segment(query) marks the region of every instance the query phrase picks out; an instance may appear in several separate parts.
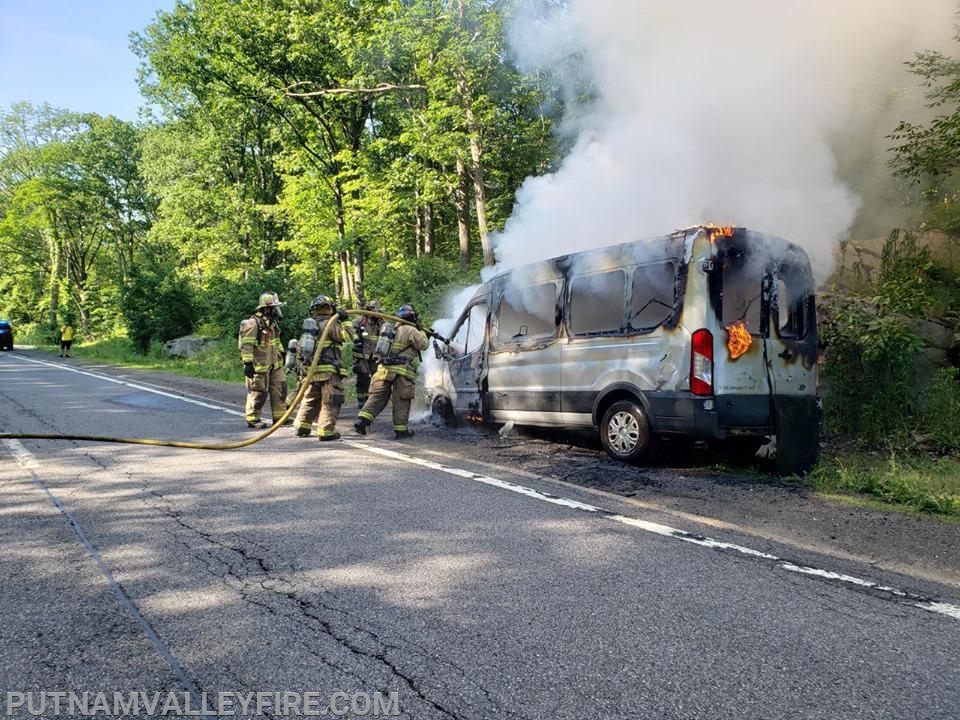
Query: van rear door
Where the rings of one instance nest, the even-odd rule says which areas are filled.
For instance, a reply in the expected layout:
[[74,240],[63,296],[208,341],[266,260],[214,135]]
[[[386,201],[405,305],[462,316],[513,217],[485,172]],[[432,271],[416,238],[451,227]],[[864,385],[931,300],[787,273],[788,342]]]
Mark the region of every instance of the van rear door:
[[716,398],[718,425],[725,429],[765,429],[772,425],[771,404],[772,384],[767,368],[769,349],[767,342],[769,330],[769,281],[767,273],[768,259],[764,253],[752,252],[749,245],[738,238],[730,238],[720,248],[710,280],[711,302],[720,326],[714,336],[714,391]]

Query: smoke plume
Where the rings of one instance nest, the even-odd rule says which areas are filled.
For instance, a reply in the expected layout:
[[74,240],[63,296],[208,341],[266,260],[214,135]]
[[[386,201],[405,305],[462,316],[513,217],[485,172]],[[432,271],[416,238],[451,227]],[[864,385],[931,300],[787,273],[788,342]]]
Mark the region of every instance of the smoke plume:
[[[513,20],[511,40],[522,67],[560,69],[569,98],[561,130],[571,138],[572,149],[555,173],[527,179],[518,191],[515,211],[495,241],[499,270],[564,253],[662,234],[698,223],[734,224],[782,236],[806,247],[821,279],[830,271],[835,243],[846,237],[877,178],[839,176],[843,168],[885,173],[887,135],[908,106],[922,105],[922,98],[895,92],[918,85],[902,66],[918,50],[951,48],[956,0],[804,0],[800,2],[685,0],[531,0]],[[573,102],[586,86],[591,89],[590,101]]]

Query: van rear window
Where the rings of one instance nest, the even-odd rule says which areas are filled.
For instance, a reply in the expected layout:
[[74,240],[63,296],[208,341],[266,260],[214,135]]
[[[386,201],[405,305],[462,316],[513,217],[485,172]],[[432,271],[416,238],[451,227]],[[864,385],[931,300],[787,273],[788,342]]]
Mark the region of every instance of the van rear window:
[[812,283],[802,268],[794,265],[784,264],[777,273],[777,291],[775,300],[777,308],[777,331],[780,338],[800,340],[805,338],[812,324],[812,307],[810,301],[812,294]]
[[537,338],[556,337],[557,325],[556,311],[557,293],[557,285],[554,281],[525,287],[510,286],[505,290],[499,307],[496,339],[498,344],[515,343]]
[[622,270],[573,277],[570,283],[570,294],[569,319],[571,332],[578,335],[586,335],[616,333],[622,330],[624,322],[625,276]]
[[738,250],[729,252],[722,265],[722,301],[721,320],[725,326],[739,321],[744,323],[748,331],[755,336],[761,334],[761,320],[763,285],[765,275],[764,258],[757,253],[753,256]]

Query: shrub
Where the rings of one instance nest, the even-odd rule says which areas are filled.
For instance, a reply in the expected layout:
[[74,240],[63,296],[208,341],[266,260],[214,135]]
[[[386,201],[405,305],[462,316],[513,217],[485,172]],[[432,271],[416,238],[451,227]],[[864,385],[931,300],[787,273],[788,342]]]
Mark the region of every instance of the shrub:
[[144,355],[148,353],[152,342],[163,342],[190,333],[197,318],[196,301],[192,287],[175,273],[169,265],[149,263],[132,267],[121,297],[121,311],[124,317],[128,335],[138,352]]
[[[876,446],[909,444],[917,433],[925,434],[924,424],[932,421],[934,414],[921,412],[915,397],[915,367],[917,356],[925,344],[910,329],[912,318],[949,317],[957,310],[960,287],[954,274],[933,260],[929,251],[918,246],[913,235],[899,230],[891,233],[884,244],[877,278],[852,291],[821,292],[820,327],[824,348],[822,365],[826,427],[831,432],[855,435],[866,444]],[[944,426],[935,432],[943,442],[948,442],[949,434]]]

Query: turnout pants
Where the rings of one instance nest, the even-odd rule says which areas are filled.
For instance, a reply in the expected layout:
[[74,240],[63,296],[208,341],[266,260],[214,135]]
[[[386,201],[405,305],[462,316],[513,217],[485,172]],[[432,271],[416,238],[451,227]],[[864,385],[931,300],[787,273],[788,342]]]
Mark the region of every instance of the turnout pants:
[[360,356],[354,364],[353,370],[356,376],[356,389],[358,404],[362,408],[369,396],[369,390],[371,383],[371,378],[377,370],[379,365],[377,361],[373,356],[368,357]]
[[365,419],[371,423],[374,419],[386,406],[392,397],[393,425],[395,432],[402,432],[408,430],[408,423],[411,405],[415,390],[415,380],[389,371],[385,377],[377,377],[372,381],[368,399],[359,413],[359,417]]
[[246,421],[251,422],[261,421],[261,412],[269,396],[273,422],[277,420],[284,414],[286,408],[284,398],[285,394],[286,376],[285,371],[282,367],[255,374],[253,378],[246,378],[247,397],[245,411]]
[[296,416],[295,425],[298,429],[309,429],[315,421],[318,427],[317,432],[318,437],[328,437],[334,434],[337,419],[344,400],[344,393],[342,379],[339,375],[331,375],[328,379],[310,382],[302,400]]

